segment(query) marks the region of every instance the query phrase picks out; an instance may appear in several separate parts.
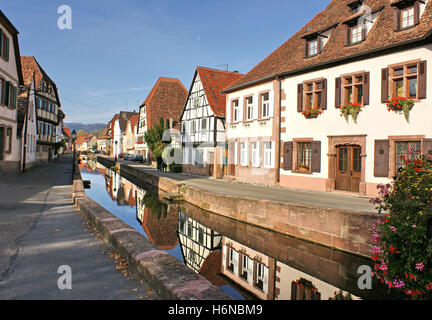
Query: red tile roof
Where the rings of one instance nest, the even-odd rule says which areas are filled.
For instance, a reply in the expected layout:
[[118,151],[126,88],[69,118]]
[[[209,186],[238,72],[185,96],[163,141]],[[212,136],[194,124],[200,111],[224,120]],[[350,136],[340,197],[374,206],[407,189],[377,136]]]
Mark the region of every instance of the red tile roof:
[[80,145],[84,143],[84,142],[88,142],[88,137],[86,136],[78,136],[76,140],[75,139],[75,144],[78,145]]
[[133,132],[135,126],[136,127],[137,127],[139,120],[139,115],[137,114],[132,115],[129,119],[129,120],[131,123],[131,128]]
[[231,72],[214,69],[207,68],[203,67],[197,67],[197,71],[199,75],[209,104],[214,114],[217,116],[225,117],[226,107],[226,100],[225,95],[221,91],[225,89],[235,82],[242,78],[244,75],[236,72]]
[[61,105],[60,100],[58,94],[57,87],[55,83],[46,73],[37,61],[34,56],[21,56],[22,71],[25,85],[30,85],[33,79],[33,74],[35,81],[35,89],[38,90],[41,80],[44,79],[52,85],[54,89],[54,94],[55,92],[59,108]]
[[160,77],[141,106],[146,105],[147,119],[148,126],[151,127],[161,119],[159,118],[167,119],[171,118],[175,121],[178,122],[184,106],[188,92],[179,79]]
[[[349,5],[354,0],[332,0],[325,10],[319,13],[308,23],[289,39],[251,70],[241,79],[233,84],[226,92],[234,91],[261,82],[273,79],[278,75],[288,75],[303,72],[309,69],[321,67],[328,63],[341,62],[348,59],[391,48],[395,48],[399,45],[416,40],[420,41],[430,37],[432,33],[432,1],[428,2],[418,25],[404,31],[395,32],[393,24],[393,8],[391,4],[395,1],[383,0],[364,0],[364,4],[371,8],[372,12],[382,9],[377,18],[365,41],[355,45],[349,46],[344,45],[344,23],[351,15]],[[335,25],[336,26],[321,53],[314,57],[304,58],[305,49],[303,36],[324,30]]]
[[63,132],[66,136],[70,138],[71,137],[71,133],[69,128],[67,127],[63,127]]

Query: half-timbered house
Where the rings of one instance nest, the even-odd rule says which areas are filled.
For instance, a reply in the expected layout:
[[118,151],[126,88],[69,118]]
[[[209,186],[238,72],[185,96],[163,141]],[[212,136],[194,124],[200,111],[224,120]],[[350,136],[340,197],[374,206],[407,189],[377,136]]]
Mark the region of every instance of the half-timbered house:
[[222,177],[223,160],[225,156],[225,132],[226,128],[225,123],[226,101],[224,96],[221,91],[243,76],[237,72],[231,72],[201,67],[197,67],[193,79],[180,121],[181,125],[181,133],[183,149],[183,172],[207,176]]

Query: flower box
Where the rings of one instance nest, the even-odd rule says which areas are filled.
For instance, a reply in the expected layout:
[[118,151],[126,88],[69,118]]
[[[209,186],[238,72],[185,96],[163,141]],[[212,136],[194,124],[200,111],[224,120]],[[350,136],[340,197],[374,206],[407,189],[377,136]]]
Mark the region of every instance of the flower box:
[[389,112],[391,111],[399,113],[403,112],[405,117],[408,122],[409,120],[409,114],[414,105],[414,100],[411,98],[409,98],[397,96],[387,101],[386,105]]
[[317,108],[310,109],[306,109],[302,111],[302,115],[306,118],[308,119],[312,118],[316,118],[322,113],[322,109],[319,107],[315,107]]
[[351,116],[354,122],[357,123],[358,114],[362,111],[362,105],[358,103],[352,102],[350,102],[350,103],[344,106],[342,104],[340,107],[341,116],[343,116],[344,117],[347,122],[350,115]]

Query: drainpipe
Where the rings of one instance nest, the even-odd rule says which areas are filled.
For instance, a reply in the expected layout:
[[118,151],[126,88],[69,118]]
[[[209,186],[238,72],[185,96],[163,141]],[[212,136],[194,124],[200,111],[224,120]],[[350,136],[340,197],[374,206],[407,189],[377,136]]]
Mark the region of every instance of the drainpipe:
[[28,89],[28,99],[27,106],[25,114],[24,130],[23,145],[23,153],[22,168],[22,172],[25,172],[26,161],[27,145],[27,141],[28,123],[28,119],[30,100],[30,86]]
[[275,156],[277,160],[276,163],[276,169],[275,182],[276,184],[280,184],[280,179],[281,149],[281,105],[282,97],[281,78],[277,75],[276,80],[278,83],[279,94],[278,95],[279,99],[277,107],[277,130],[278,134],[277,135],[277,139],[276,143],[277,143],[275,152],[276,152]]

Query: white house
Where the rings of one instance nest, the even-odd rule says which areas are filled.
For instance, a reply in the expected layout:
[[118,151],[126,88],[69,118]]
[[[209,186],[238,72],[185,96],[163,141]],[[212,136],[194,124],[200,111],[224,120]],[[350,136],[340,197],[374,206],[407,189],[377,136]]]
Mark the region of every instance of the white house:
[[17,131],[17,95],[19,86],[24,85],[21,66],[18,38],[19,33],[0,9],[0,172],[15,172],[19,170],[20,159],[21,155],[21,141],[18,136]]
[[[248,94],[258,95],[266,85],[275,89],[274,115],[280,117],[274,137],[279,137],[280,143],[275,149],[276,184],[287,187],[331,192],[338,191],[370,196],[378,194],[376,188],[379,183],[389,183],[399,168],[404,167],[404,159],[413,159],[421,153],[432,154],[431,97],[432,84],[426,77],[431,71],[432,41],[432,5],[430,1],[399,1],[373,0],[355,1],[333,0],[327,7],[281,46],[230,88],[225,91],[230,102],[240,96],[240,101],[246,99]],[[414,105],[406,118],[403,113],[389,109],[386,102],[397,97],[412,98]],[[349,105],[358,104],[361,109],[355,120],[350,116],[346,119],[341,112]],[[228,128],[228,140],[232,139],[232,129]],[[250,140],[246,154],[252,148]],[[245,163],[247,168],[252,168],[252,163]]]
[[183,150],[183,172],[208,176],[222,177],[223,160],[225,155],[225,140],[226,122],[225,118],[226,108],[226,100],[221,91],[243,76],[236,72],[230,72],[201,67],[197,67],[193,79],[185,105],[180,119]]

